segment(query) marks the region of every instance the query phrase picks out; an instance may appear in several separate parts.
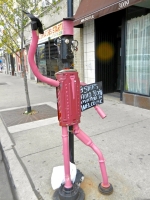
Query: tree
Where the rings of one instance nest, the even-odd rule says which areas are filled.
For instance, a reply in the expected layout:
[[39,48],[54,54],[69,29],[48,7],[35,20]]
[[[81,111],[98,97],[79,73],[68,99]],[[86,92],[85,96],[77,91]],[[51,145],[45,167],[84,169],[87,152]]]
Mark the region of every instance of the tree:
[[[15,54],[20,58],[21,62],[21,68],[23,72],[25,92],[27,104],[27,109],[26,113],[30,113],[32,112],[30,102],[27,80],[26,71],[24,63],[24,59],[23,52],[24,52],[26,39],[24,37],[24,32],[25,26],[29,23],[29,19],[25,16],[23,11],[27,11],[35,15],[41,16],[46,12],[53,11],[50,13],[55,12],[57,12],[60,8],[57,3],[60,1],[56,0],[58,1],[52,0],[47,0],[43,1],[39,0],[25,0],[27,1],[21,0],[6,0],[4,4],[4,0],[0,0],[0,27],[3,27],[3,34],[0,34],[0,48],[3,48],[4,51],[12,55],[13,54]],[[18,55],[17,51],[20,51],[20,55]]]

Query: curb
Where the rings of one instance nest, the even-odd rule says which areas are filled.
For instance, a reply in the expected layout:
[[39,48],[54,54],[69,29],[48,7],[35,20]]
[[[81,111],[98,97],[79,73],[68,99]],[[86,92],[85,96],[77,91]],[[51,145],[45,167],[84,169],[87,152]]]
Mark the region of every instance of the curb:
[[15,148],[15,144],[11,138],[7,129],[4,125],[0,117],[0,144],[4,163],[6,167],[7,174],[10,181],[10,185],[12,190],[13,196],[15,200],[38,200],[38,198],[36,194],[35,195],[36,192],[33,185],[31,185],[31,183],[21,163],[21,161],[19,157],[17,155]]

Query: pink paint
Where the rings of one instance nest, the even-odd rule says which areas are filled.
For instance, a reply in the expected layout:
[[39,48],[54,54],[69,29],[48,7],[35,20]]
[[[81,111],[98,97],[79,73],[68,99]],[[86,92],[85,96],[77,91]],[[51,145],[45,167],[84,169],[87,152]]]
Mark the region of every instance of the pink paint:
[[67,127],[62,127],[62,135],[63,147],[63,151],[64,165],[65,181],[65,188],[71,188],[72,186],[70,174],[70,168],[69,153],[69,149],[68,134]]
[[55,74],[56,78],[60,83],[60,87],[57,88],[57,93],[58,117],[60,126],[68,126],[79,123],[80,122],[81,112],[81,103],[80,96],[81,98],[80,89],[80,83],[77,71],[72,69],[73,70],[64,70],[60,71]]
[[48,78],[44,76],[40,73],[34,60],[34,56],[37,48],[38,40],[38,36],[36,31],[32,31],[32,39],[29,50],[28,55],[28,60],[31,68],[35,76],[41,81],[53,86],[57,87],[59,86],[59,82],[55,80]]
[[[69,150],[69,146],[68,135],[67,126],[74,124],[73,127],[73,132],[79,140],[80,140],[86,145],[92,148],[92,149],[97,155],[99,160],[99,164],[102,176],[102,186],[108,188],[110,185],[108,181],[108,178],[106,170],[105,163],[103,155],[99,149],[93,142],[88,135],[87,135],[79,128],[78,123],[79,121],[80,123],[80,116],[81,110],[79,109],[80,107],[80,85],[85,85],[85,83],[81,83],[79,82],[79,78],[77,76],[77,72],[72,72],[71,76],[67,76],[67,73],[65,72],[66,77],[71,77],[67,79],[64,79],[64,75],[60,72],[56,74],[56,78],[59,80],[54,80],[46,77],[41,74],[38,69],[35,63],[34,58],[38,42],[38,36],[36,31],[32,31],[32,41],[29,49],[28,56],[29,63],[34,74],[41,81],[53,86],[57,87],[58,107],[59,107],[58,112],[60,115],[60,119],[61,119],[64,113],[68,118],[64,118],[65,120],[61,125],[62,127],[62,135],[63,149],[64,169],[65,179],[65,183],[64,187],[67,188],[72,188],[72,184],[70,174],[70,167]],[[65,20],[63,24],[64,32],[65,35],[73,35],[73,21],[69,21]],[[74,118],[70,119],[70,115],[66,114],[64,110],[64,108],[65,110],[70,103],[72,107],[70,105],[71,117],[73,112],[74,113],[76,114],[75,119],[75,121],[72,121]],[[95,106],[95,109],[102,118],[106,117],[105,113],[97,106]],[[67,94],[67,87],[69,87],[68,89],[72,91],[72,98],[69,102],[69,91]],[[65,87],[58,87],[60,83]],[[76,111],[74,109],[76,108],[74,108],[76,104],[78,105]],[[78,101],[75,105],[74,101],[77,99]],[[67,101],[66,107],[64,103],[65,102],[66,102]],[[62,103],[60,99],[64,101]],[[66,120],[67,119],[68,120],[66,125]],[[69,85],[70,83],[71,87],[67,85]],[[61,110],[62,105],[63,109]],[[64,81],[67,80],[67,82]],[[68,97],[68,102],[67,100]]]
[[81,87],[82,86],[87,85],[86,83],[82,82],[80,82]]
[[101,171],[103,181],[102,183],[103,187],[109,187],[110,185],[108,181],[108,178],[106,170],[105,161],[103,155],[99,149],[93,142],[89,136],[87,135],[79,128],[78,124],[77,124],[73,126],[73,131],[76,137],[80,140],[86,145],[92,148],[95,153],[97,154],[99,161],[99,163]]
[[73,35],[74,34],[73,31],[73,21],[71,20],[63,20],[63,34],[61,35]]
[[96,106],[94,107],[95,109],[102,119],[103,119],[107,116],[106,115],[103,111],[99,106]]

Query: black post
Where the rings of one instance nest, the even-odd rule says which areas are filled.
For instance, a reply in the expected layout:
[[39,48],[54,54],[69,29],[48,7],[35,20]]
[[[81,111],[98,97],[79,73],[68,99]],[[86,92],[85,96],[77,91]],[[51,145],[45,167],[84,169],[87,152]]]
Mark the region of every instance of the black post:
[[67,0],[67,17],[72,18],[73,16],[73,0]]
[[10,56],[11,69],[12,74],[10,75],[14,76],[14,70],[15,72],[14,63],[13,55],[11,53]]
[[[69,126],[69,146],[70,158],[70,162],[73,163],[74,163],[74,139],[73,130],[73,126]],[[72,18],[73,16],[73,0],[67,0],[67,16],[68,18]]]

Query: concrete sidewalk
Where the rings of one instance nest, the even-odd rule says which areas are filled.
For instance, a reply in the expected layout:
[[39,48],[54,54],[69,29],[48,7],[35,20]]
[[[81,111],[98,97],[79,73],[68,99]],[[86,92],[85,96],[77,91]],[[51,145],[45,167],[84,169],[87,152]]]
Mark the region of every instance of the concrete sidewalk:
[[[84,190],[86,196],[85,200],[139,200],[150,199],[150,149],[149,145],[150,137],[150,111],[123,104],[115,98],[104,95],[104,104],[100,106],[108,116],[102,120],[95,111],[94,109],[90,109],[82,113],[80,128],[91,137],[93,141],[101,150],[105,158],[109,182],[113,185],[114,191],[110,196],[105,196],[99,193],[97,187],[102,180],[97,157],[94,152],[75,138],[75,163],[78,169],[84,173],[85,179],[80,187]],[[17,110],[26,106],[24,99],[24,91],[21,87],[23,80],[19,78],[6,75],[0,73],[0,83],[7,83],[4,85],[0,85],[0,93],[2,98],[0,98],[0,113],[1,117],[0,124],[0,138],[3,149],[9,165],[10,175],[17,200],[26,200],[35,199],[52,200],[53,191],[51,185],[51,176],[53,167],[63,164],[61,133],[61,128],[58,124],[57,120],[57,116],[48,117],[44,119],[31,119],[31,122],[19,123],[16,119],[12,126],[7,120],[6,115],[11,121],[12,116],[10,111]],[[29,81],[28,83],[32,106],[38,106],[45,105],[52,109],[56,108],[55,88]]]
[[3,200],[9,200],[7,199],[11,200],[15,200],[13,198],[13,196],[12,192],[9,181],[5,167],[4,162],[3,163],[4,157],[3,159],[2,154],[0,150],[0,199]]

